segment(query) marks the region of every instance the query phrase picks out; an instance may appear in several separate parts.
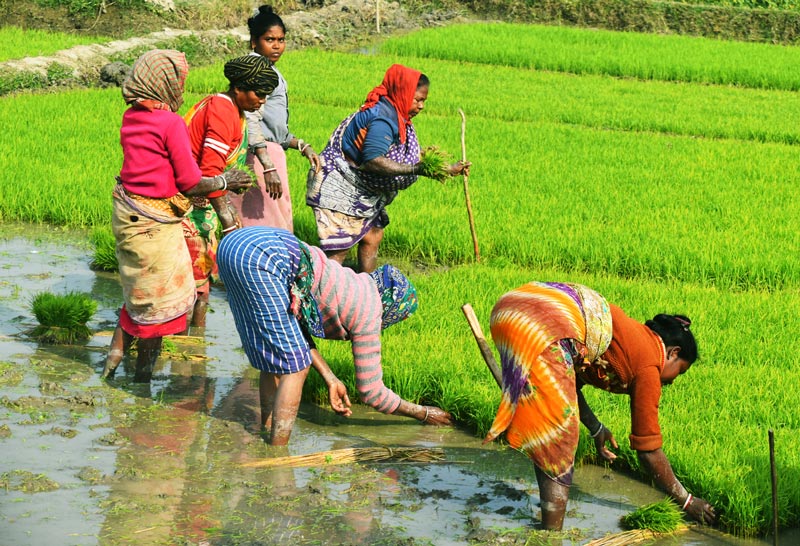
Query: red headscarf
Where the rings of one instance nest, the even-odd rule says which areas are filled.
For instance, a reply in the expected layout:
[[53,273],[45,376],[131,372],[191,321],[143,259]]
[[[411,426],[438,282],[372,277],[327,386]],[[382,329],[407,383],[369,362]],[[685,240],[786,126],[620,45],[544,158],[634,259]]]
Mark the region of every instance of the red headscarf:
[[368,94],[361,111],[365,110],[377,104],[381,97],[386,97],[398,113],[399,136],[401,144],[406,142],[406,125],[411,123],[409,112],[412,106],[421,74],[419,71],[395,63],[386,71],[382,84],[374,89]]

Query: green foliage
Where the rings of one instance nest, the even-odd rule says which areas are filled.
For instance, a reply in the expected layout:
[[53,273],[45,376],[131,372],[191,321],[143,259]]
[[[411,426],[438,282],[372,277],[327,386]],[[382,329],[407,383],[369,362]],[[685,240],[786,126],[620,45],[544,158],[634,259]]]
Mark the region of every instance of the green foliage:
[[32,302],[32,310],[40,325],[29,332],[31,336],[44,343],[63,344],[69,344],[88,339],[91,333],[86,324],[92,317],[97,308],[97,303],[87,294],[69,292],[63,295],[57,295],[47,292],[41,292],[35,296]]
[[108,227],[93,228],[90,234],[90,240],[94,247],[94,252],[91,264],[92,269],[103,271],[118,271],[119,266],[116,255],[116,242],[113,234]]
[[419,170],[420,174],[438,181],[442,183],[451,177],[448,169],[449,165],[445,153],[435,146],[430,146],[422,149],[419,164]]
[[[51,7],[64,6],[71,15],[78,15],[82,16],[99,15],[105,11],[107,4],[106,0],[36,0],[42,5]],[[143,9],[149,9],[145,0],[113,0],[118,7],[126,9],[138,8]]]
[[[516,24],[485,24],[481,25],[455,25],[439,29],[427,29],[406,36],[389,39],[380,48],[383,53],[408,56],[426,57],[503,66],[584,74],[602,74],[651,80],[709,83],[771,89],[800,90],[800,74],[785,69],[800,62],[800,48],[783,47],[770,44],[738,43],[688,36],[668,36],[599,30],[592,32],[576,28],[548,26],[528,26]],[[513,41],[515,48],[506,47]]]
[[58,51],[77,45],[104,43],[112,40],[106,37],[92,36],[54,32],[31,29],[23,29],[13,26],[2,26],[0,30],[0,63],[12,59],[20,59],[25,57],[50,55]]
[[[796,0],[691,0],[687,2],[666,2],[647,0],[470,0],[464,4],[477,13],[491,16],[491,18],[517,22],[532,22],[604,29],[629,32],[640,32],[702,36],[721,39],[788,44],[796,44],[800,38],[800,17]],[[768,6],[777,9],[760,9]]]
[[666,498],[661,501],[643,506],[628,514],[622,518],[622,522],[623,526],[629,529],[643,529],[652,531],[658,533],[673,533],[677,531],[683,520],[683,514],[677,505],[670,498]]

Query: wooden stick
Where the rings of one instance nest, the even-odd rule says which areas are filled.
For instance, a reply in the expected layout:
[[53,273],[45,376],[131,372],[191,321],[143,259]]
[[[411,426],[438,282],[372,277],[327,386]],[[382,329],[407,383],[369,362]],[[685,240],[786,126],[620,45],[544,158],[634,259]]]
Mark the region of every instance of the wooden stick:
[[502,388],[502,374],[488,343],[484,336],[479,322],[470,304],[467,303],[462,306],[462,310],[466,318],[477,343],[482,356],[493,376],[498,386]]
[[[469,220],[474,250],[474,254],[476,262],[480,262],[480,255],[478,242],[468,187],[468,175],[463,173],[463,181],[466,204]],[[466,152],[465,141],[466,121],[464,111],[459,108],[459,113],[462,119],[461,132],[462,161],[466,163]]]
[[777,474],[775,462],[774,433],[772,429],[768,430],[769,449],[771,474],[772,490],[773,525],[773,542],[774,546],[778,546],[778,525],[779,521],[778,516],[777,479]]

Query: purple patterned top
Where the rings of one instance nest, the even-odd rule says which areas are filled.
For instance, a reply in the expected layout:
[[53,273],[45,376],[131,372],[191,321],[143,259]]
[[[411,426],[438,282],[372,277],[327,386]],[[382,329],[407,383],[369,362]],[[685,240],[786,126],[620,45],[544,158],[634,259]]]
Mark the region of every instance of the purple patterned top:
[[[332,135],[326,147],[320,154],[323,169],[315,176],[309,175],[306,202],[311,207],[328,209],[359,218],[373,218],[394,200],[400,190],[410,187],[417,179],[417,175],[384,176],[363,172],[351,166],[347,161],[342,150],[342,138],[345,130],[356,113],[341,122]],[[395,143],[391,145],[385,157],[397,162],[412,165],[418,163],[420,156],[420,146],[413,126],[409,124],[407,128],[407,136],[405,144]]]

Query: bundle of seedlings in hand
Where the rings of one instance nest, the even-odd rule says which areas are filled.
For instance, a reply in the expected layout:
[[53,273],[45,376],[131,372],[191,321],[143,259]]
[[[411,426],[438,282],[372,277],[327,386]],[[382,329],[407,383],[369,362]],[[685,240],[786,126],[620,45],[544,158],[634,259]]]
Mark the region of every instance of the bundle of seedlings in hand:
[[683,514],[676,504],[666,497],[661,501],[643,506],[627,515],[622,517],[622,524],[629,529],[643,529],[652,531],[656,533],[673,533],[678,530],[683,520]]
[[240,195],[248,191],[253,187],[257,186],[257,178],[255,173],[249,165],[245,165],[236,167],[244,172],[249,176],[251,180],[251,184],[243,188],[236,190],[229,190],[239,195]]
[[32,303],[33,312],[40,324],[28,333],[40,342],[56,344],[69,344],[88,339],[92,333],[86,325],[96,311],[97,303],[85,294],[70,292],[64,295],[57,295],[47,292],[42,292],[35,296]]
[[418,170],[419,174],[433,179],[443,183],[451,176],[449,172],[449,163],[445,154],[435,146],[423,148],[421,153],[420,160],[418,164]]

